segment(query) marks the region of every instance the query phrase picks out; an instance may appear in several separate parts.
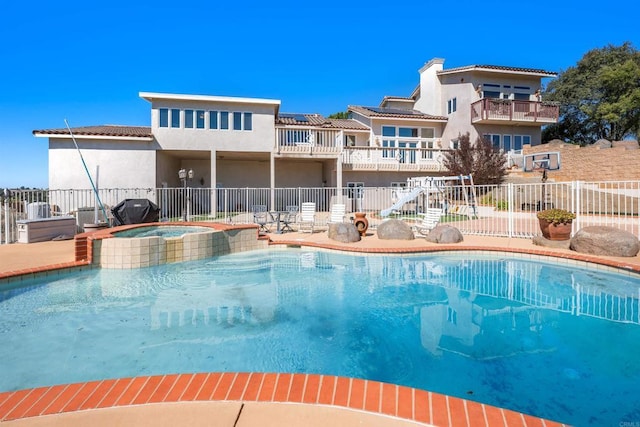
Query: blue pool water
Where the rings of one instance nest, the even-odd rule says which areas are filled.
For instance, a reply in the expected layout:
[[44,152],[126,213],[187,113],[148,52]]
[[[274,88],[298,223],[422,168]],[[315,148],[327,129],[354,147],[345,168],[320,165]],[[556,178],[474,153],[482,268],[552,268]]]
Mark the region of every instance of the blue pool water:
[[0,292],[0,391],[55,384],[139,375],[212,371],[306,372],[349,376],[389,382],[440,392],[575,425],[616,426],[640,420],[640,325],[638,301],[640,278],[517,258],[465,255],[360,256],[295,249],[247,252],[199,261],[134,270],[92,270],[50,277]]
[[145,226],[117,232],[113,233],[115,237],[123,237],[127,238],[140,237],[177,237],[186,234],[191,233],[213,231],[213,229],[207,227],[189,226]]

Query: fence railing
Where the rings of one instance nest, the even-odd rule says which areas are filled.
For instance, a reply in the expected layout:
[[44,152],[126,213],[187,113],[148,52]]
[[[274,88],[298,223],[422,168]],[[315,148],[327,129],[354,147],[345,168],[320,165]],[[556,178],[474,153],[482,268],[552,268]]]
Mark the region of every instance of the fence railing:
[[[240,224],[253,222],[253,205],[263,205],[273,211],[281,211],[292,205],[300,206],[304,202],[316,202],[316,227],[320,228],[327,225],[331,205],[343,202],[346,206],[345,221],[349,221],[352,213],[358,211],[366,212],[371,228],[375,229],[384,218],[380,216],[380,211],[393,205],[401,196],[403,189],[394,187],[321,188],[165,188],[131,189],[99,189],[100,200],[106,208],[107,219],[98,207],[92,190],[16,190],[8,197],[0,197],[0,244],[17,242],[19,221],[63,215],[75,216],[79,232],[87,224],[109,220],[110,209],[125,199],[139,198],[148,199],[158,204],[162,221],[211,221]],[[445,212],[440,222],[455,225],[463,234],[527,238],[540,234],[536,211],[552,207],[566,209],[578,215],[573,224],[573,232],[590,225],[614,226],[640,236],[640,181],[584,182],[574,182],[469,186],[448,185],[426,190],[392,213],[390,217],[402,219],[412,224],[421,221],[421,214],[429,207],[442,207]]]

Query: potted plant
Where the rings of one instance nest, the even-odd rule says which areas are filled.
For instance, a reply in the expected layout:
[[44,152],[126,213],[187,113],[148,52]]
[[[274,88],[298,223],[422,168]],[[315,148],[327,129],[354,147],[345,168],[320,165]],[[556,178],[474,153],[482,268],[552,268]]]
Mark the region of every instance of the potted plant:
[[550,240],[567,240],[570,238],[572,226],[572,221],[577,217],[574,213],[561,209],[547,209],[537,213],[541,230],[544,237]]

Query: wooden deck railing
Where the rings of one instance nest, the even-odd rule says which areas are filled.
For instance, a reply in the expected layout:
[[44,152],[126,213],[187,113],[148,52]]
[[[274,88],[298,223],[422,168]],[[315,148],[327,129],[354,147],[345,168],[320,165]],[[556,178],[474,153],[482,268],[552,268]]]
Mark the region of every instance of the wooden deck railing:
[[474,102],[471,106],[471,116],[472,122],[495,121],[529,122],[538,123],[557,123],[559,116],[559,104],[547,102],[510,100],[489,98],[484,98]]

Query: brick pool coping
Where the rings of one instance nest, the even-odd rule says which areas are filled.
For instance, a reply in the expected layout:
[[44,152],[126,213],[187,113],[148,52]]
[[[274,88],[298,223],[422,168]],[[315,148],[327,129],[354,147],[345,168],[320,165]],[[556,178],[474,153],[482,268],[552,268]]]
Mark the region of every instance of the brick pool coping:
[[[325,375],[276,373],[199,373],[189,374],[146,376],[41,387],[0,393],[0,422],[24,418],[93,409],[159,403],[205,401],[283,402],[335,406],[439,426],[465,426],[478,425],[478,420],[483,420],[486,426],[561,426],[562,424],[468,400],[412,388],[374,381]],[[295,247],[309,247],[352,252],[402,254],[451,251],[468,252],[495,252],[563,259],[568,262],[586,263],[640,275],[640,265],[583,254],[541,249],[530,249],[468,245],[445,245],[403,248],[379,248],[355,247],[337,244],[282,239],[268,244]],[[108,229],[91,233],[76,235],[76,261],[1,273],[0,279],[27,279],[42,275],[86,267],[91,268],[91,240],[112,237]],[[221,230],[256,228],[257,239],[263,239],[255,226],[217,224],[211,228]],[[202,225],[202,223],[182,223],[181,225]]]
[[482,424],[489,426],[561,426],[565,425],[524,414],[471,401],[422,390],[374,381],[326,375],[275,373],[197,373],[135,377],[59,385],[0,393],[0,422],[42,416],[89,410],[161,403],[216,401],[235,402],[291,403],[332,406],[388,416],[435,426],[476,426]]

